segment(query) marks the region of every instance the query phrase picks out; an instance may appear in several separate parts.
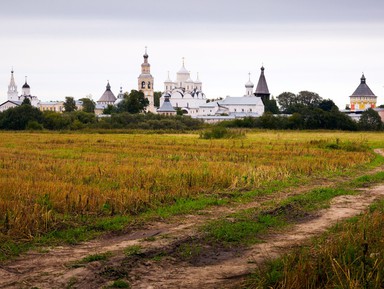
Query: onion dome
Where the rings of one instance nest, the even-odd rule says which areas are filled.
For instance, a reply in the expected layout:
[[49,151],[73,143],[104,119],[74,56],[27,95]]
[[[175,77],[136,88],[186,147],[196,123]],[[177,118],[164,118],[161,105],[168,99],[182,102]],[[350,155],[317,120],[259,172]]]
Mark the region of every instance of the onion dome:
[[25,78],[25,84],[21,87],[24,89],[29,89],[30,87],[27,82],[27,75]]
[[245,85],[246,88],[253,88],[254,86],[255,85],[251,82],[250,77],[251,73],[249,73],[249,79],[247,83]]
[[178,74],[189,74],[189,71],[185,68],[185,64],[184,60],[185,60],[183,56],[183,59],[182,66],[178,72]]

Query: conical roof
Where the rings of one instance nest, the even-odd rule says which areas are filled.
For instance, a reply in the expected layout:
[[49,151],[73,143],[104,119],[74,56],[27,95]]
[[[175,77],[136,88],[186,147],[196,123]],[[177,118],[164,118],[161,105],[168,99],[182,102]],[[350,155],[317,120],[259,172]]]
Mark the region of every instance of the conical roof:
[[176,112],[176,110],[175,110],[170,102],[169,98],[170,98],[169,94],[165,94],[164,97],[164,101],[162,105],[157,111],[158,112]]
[[258,83],[256,88],[255,95],[270,95],[267,83],[265,78],[264,71],[265,70],[263,66],[261,68],[261,72]]
[[363,73],[362,75],[360,84],[352,95],[353,96],[360,96],[358,97],[367,96],[375,96],[373,92],[371,90],[367,85],[366,83],[366,79],[364,75]]
[[110,102],[112,103],[116,101],[116,97],[115,96],[111,90],[111,87],[108,81],[106,88],[106,90],[103,94],[98,101],[99,102]]

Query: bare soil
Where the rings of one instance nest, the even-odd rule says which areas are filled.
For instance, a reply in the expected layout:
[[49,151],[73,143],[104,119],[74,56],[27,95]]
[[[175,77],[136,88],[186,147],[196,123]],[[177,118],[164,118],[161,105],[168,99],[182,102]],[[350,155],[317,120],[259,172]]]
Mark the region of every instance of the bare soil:
[[[310,238],[320,234],[339,221],[356,215],[362,212],[375,200],[384,196],[384,185],[362,190],[356,195],[341,196],[333,199],[330,208],[321,211],[283,230],[263,236],[263,242],[249,247],[222,248],[208,247],[199,248],[203,251],[195,257],[193,251],[200,235],[199,226],[219,217],[225,217],[230,213],[260,205],[260,200],[244,204],[210,208],[192,215],[178,216],[163,222],[154,222],[146,225],[141,229],[120,235],[108,235],[92,241],[77,245],[42,249],[29,252],[18,258],[4,263],[0,265],[0,288],[103,288],[109,286],[113,280],[123,279],[128,281],[133,288],[238,288],[246,275],[254,271],[256,267],[269,259],[274,258],[301,244]],[[105,261],[98,261],[78,265],[79,260],[92,254],[99,254],[111,251],[112,255]],[[283,192],[272,197],[282,198],[310,189],[307,185],[292,191]],[[124,249],[135,245],[140,245],[140,252],[129,256],[124,253]],[[324,180],[322,186],[332,185],[330,181]],[[184,256],[188,253],[191,248],[191,256]]]

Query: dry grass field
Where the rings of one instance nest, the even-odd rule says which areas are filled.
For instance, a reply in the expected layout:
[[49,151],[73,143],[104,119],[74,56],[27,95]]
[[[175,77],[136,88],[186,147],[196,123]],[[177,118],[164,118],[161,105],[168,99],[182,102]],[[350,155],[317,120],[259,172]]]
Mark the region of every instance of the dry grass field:
[[290,180],[303,180],[316,176],[328,176],[355,169],[370,162],[374,157],[369,147],[378,147],[384,143],[384,135],[375,133],[305,132],[248,132],[245,139],[203,140],[196,134],[167,135],[163,134],[71,134],[49,133],[23,133],[1,132],[0,137],[0,240],[28,240],[54,229],[60,229],[63,220],[69,220],[74,216],[101,216],[121,214],[135,214],[151,208],[169,204],[182,197],[226,193],[236,191],[249,191],[278,182],[284,183]]

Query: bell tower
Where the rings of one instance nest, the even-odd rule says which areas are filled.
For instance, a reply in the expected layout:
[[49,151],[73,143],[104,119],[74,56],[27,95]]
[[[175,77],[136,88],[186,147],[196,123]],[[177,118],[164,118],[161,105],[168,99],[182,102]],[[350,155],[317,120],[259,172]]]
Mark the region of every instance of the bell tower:
[[156,110],[154,104],[154,79],[150,72],[150,65],[148,61],[147,47],[145,47],[145,54],[143,55],[144,61],[141,66],[141,73],[139,77],[138,78],[138,90],[143,92],[146,99],[147,98],[149,102],[147,109],[148,112],[156,113]]
[[11,71],[11,75],[10,84],[8,86],[8,100],[18,100],[18,95],[17,86],[14,79],[14,74],[13,67]]

